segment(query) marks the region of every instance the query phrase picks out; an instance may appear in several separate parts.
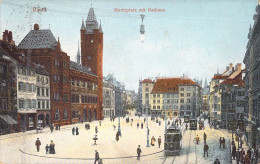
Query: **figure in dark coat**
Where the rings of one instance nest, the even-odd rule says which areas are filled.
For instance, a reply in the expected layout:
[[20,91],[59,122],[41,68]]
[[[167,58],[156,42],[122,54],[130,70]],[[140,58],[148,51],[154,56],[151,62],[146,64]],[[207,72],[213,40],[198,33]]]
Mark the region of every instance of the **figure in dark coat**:
[[139,128],[139,123],[137,123],[137,128]]
[[98,154],[97,150],[95,150],[95,160],[94,164],[96,164],[96,162],[99,162],[100,157],[99,156],[99,152]]
[[54,127],[55,126],[51,125],[50,126],[51,133],[53,133]]
[[98,129],[96,125],[95,128],[95,133],[98,133]]
[[75,132],[75,128],[73,126],[72,131],[73,136]]
[[38,137],[35,143],[35,144],[37,148],[37,152],[39,152],[41,143]]
[[214,163],[215,164],[220,164],[220,161],[217,159],[219,158],[217,158]]
[[54,145],[53,141],[52,139],[49,147],[50,148],[49,152],[50,150],[50,154],[55,154],[55,143]]
[[77,126],[76,129],[76,135],[79,135],[79,131]]
[[204,137],[204,143],[206,143],[207,135],[204,131],[203,139]]
[[138,145],[137,152],[137,160],[140,160],[140,155],[142,151],[141,150],[140,145]]
[[50,153],[49,152],[49,147],[47,143],[45,149],[46,150],[46,154]]
[[118,131],[116,134],[116,141],[120,140],[119,139],[119,137],[120,135]]
[[208,158],[208,150],[209,148],[207,144],[205,142],[204,147],[204,154],[203,156],[204,158],[206,153]]
[[237,146],[233,145],[232,150],[232,155],[234,161],[236,158],[236,147]]
[[141,123],[141,127],[143,130],[143,123]]
[[222,140],[223,148],[225,148],[225,138],[223,136]]
[[161,142],[161,136],[159,136],[158,141],[159,148],[160,148]]

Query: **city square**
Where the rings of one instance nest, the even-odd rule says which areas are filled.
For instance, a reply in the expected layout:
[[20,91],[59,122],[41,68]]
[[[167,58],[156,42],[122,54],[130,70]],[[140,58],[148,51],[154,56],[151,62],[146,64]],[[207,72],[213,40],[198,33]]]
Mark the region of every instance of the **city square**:
[[258,164],[260,160],[260,21],[260,0],[196,0],[179,0],[158,2],[151,0],[144,1],[136,0],[117,1],[67,0],[62,1],[54,0],[0,0],[0,30],[2,34],[0,38],[0,164],[87,163],[102,164],[140,163],[149,164]]

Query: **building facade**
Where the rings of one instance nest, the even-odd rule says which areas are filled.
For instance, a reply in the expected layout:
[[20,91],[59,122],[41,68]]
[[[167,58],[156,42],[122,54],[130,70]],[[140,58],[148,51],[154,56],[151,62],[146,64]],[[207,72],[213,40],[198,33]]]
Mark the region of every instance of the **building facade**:
[[146,110],[149,110],[147,111],[148,113],[149,116],[151,112],[151,93],[153,89],[154,85],[154,82],[150,79],[145,79],[143,80],[142,81],[142,112],[140,113],[146,114]]
[[259,33],[260,29],[260,8],[259,3],[256,7],[256,13],[253,17],[254,19],[254,23],[252,27],[251,28],[251,24],[250,27],[248,35],[248,39],[247,48],[244,59],[243,61],[245,65],[245,76],[244,78],[246,91],[245,92],[245,120],[246,128],[245,132],[246,136],[248,142],[251,147],[255,148],[260,145],[259,141],[257,144],[257,129],[260,125],[260,59],[260,54],[259,56],[260,48],[260,37]]
[[103,83],[103,116],[106,117],[110,117],[108,118],[115,116],[115,95],[114,86],[110,83],[104,80]]

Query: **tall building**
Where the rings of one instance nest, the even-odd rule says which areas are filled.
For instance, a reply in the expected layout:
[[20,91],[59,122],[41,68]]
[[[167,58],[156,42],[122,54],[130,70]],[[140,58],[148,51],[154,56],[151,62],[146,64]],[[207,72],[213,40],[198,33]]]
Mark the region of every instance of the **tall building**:
[[96,75],[97,75],[98,79],[97,84],[98,82],[98,103],[97,107],[98,111],[98,117],[101,118],[103,117],[102,105],[103,101],[103,33],[101,25],[101,21],[99,25],[98,24],[94,11],[95,10],[91,7],[88,14],[86,22],[82,21],[82,25],[80,30],[81,42],[81,57],[82,65],[87,68]]
[[103,83],[103,113],[104,117],[110,117],[115,116],[115,93],[113,84],[110,83],[104,80]]
[[[244,62],[245,66],[245,70],[246,70],[244,79],[245,83],[246,92],[245,93],[245,123],[247,124],[245,133],[249,144],[254,148],[255,148],[260,145],[260,133],[259,129],[260,125],[260,64],[259,60],[260,56],[260,39],[259,35],[260,27],[260,6],[259,3],[256,7],[256,14],[252,17],[254,18],[254,22],[253,26],[249,28],[247,48],[243,62]],[[258,127],[258,132],[257,130]],[[257,137],[258,134],[258,139]]]
[[151,101],[151,93],[153,89],[154,85],[154,82],[150,79],[145,79],[141,81],[142,85],[142,93],[141,91],[142,95],[142,112],[140,113],[146,114],[146,110],[149,110],[147,111],[149,116],[150,113],[151,111],[151,105],[150,107]]
[[190,116],[191,117],[195,117],[199,116],[201,107],[201,87],[196,83],[190,79],[188,78],[180,77],[182,78],[161,78],[157,79],[154,85],[151,95],[151,103],[152,111],[151,109],[152,114],[158,115],[162,115],[164,116],[166,110],[166,114],[171,117],[176,116],[182,117],[186,115]]

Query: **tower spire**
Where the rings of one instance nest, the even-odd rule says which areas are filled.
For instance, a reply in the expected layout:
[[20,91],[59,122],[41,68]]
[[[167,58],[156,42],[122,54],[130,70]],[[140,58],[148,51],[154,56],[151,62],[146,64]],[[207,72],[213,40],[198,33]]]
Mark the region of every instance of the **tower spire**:
[[84,24],[84,20],[82,20],[82,23],[81,30],[85,30],[86,29]]
[[96,19],[96,17],[94,13],[94,9],[92,7],[91,5],[91,7],[88,14],[86,22],[86,26],[87,34],[93,34],[94,29],[98,29],[98,23]]
[[100,19],[99,32],[102,33],[103,33],[101,23],[101,19]]
[[79,45],[79,40],[78,42],[78,46],[77,59],[77,64],[81,65],[79,64],[81,64],[80,61],[80,52],[79,48],[80,50]]
[[61,50],[60,41],[58,36],[57,49],[57,51],[60,52]]

